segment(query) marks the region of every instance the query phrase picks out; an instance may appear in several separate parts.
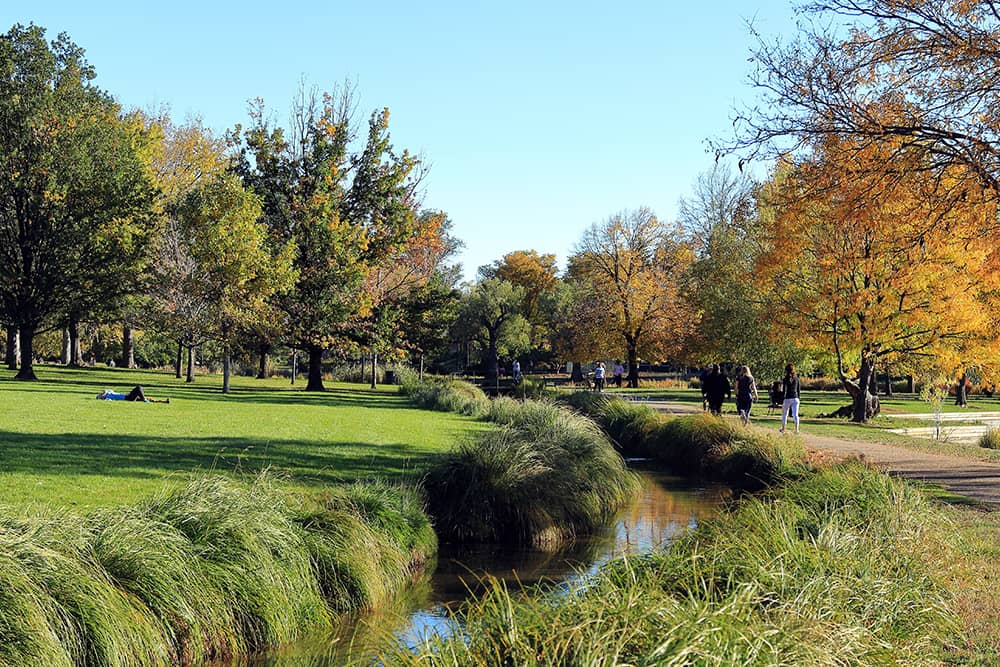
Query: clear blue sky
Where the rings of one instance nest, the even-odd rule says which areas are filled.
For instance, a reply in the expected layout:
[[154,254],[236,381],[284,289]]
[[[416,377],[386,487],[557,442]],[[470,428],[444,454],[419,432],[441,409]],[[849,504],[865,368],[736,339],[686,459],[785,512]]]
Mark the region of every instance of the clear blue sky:
[[751,38],[745,24],[750,18],[763,34],[786,34],[794,24],[790,0],[691,2],[652,1],[592,2],[317,2],[229,3],[210,0],[164,3],[39,0],[6,4],[0,11],[0,29],[31,21],[48,29],[50,38],[65,30],[85,50],[98,75],[96,83],[130,107],[169,105],[175,119],[197,114],[218,131],[246,121],[247,100],[259,96],[283,118],[301,79],[326,90],[347,78],[358,83],[361,113],[388,106],[394,146],[422,153],[431,167],[426,183],[425,206],[447,211],[466,247],[460,258],[470,278],[478,267],[518,248],[555,253],[562,264],[586,227],[626,208],[649,206],[663,219],[675,218],[679,197],[688,195],[697,174],[713,166],[704,139],[729,133],[733,106],[753,99],[746,79]]

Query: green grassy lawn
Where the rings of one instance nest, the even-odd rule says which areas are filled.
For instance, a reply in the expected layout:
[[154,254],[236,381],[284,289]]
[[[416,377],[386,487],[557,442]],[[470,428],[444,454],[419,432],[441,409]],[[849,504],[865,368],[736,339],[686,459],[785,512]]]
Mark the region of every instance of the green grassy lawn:
[[[267,380],[233,377],[231,395],[221,394],[221,375],[198,375],[190,385],[168,373],[105,368],[81,369],[41,366],[36,369],[40,382],[28,383],[13,380],[14,371],[0,370],[0,504],[92,507],[124,503],[208,471],[248,475],[265,468],[288,475],[290,488],[314,489],[326,484],[378,477],[393,480],[416,477],[435,454],[446,450],[468,433],[488,427],[463,416],[414,409],[392,386],[371,390],[364,386],[329,382],[325,393],[307,393],[281,379]],[[150,398],[170,398],[170,405],[94,400],[103,387],[126,392],[139,383]]]

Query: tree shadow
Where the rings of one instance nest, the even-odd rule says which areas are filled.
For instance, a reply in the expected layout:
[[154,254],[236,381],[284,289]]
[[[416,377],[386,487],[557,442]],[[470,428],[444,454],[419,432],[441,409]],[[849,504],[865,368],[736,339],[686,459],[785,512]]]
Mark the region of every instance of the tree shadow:
[[82,397],[93,398],[105,388],[127,393],[138,379],[148,397],[159,399],[168,398],[190,400],[229,401],[283,405],[303,405],[337,407],[374,407],[382,409],[416,409],[405,397],[398,393],[376,390],[360,387],[333,387],[321,392],[308,392],[301,388],[282,388],[270,386],[253,387],[235,386],[229,394],[223,394],[218,386],[190,383],[164,375],[162,379],[151,373],[141,376],[133,371],[117,371],[122,377],[111,383],[106,375],[115,374],[115,369],[100,369],[100,377],[90,369],[72,369],[60,368],[58,374],[32,382],[15,381],[12,374],[0,377],[0,386],[23,392],[78,394]]
[[403,443],[318,442],[310,440],[266,440],[235,437],[158,437],[93,433],[35,434],[0,431],[0,468],[4,473],[77,476],[90,474],[126,478],[159,478],[178,473],[205,472],[236,473],[254,473],[268,468],[289,474],[298,482],[319,485],[343,483],[375,478],[413,481],[438,454],[418,451]]

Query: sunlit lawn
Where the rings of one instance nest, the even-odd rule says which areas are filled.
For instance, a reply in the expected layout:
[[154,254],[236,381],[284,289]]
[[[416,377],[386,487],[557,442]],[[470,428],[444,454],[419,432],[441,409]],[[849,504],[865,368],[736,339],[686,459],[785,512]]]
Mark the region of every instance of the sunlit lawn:
[[[53,366],[38,366],[39,383],[13,381],[14,371],[0,370],[0,504],[104,505],[127,502],[206,470],[249,475],[266,468],[287,476],[291,487],[316,488],[325,484],[378,477],[394,480],[415,478],[434,454],[446,450],[469,432],[485,426],[457,415],[416,410],[390,386],[373,391],[364,386],[328,383],[325,393],[308,393],[280,379],[233,378],[233,394],[221,394],[221,376],[199,375],[191,385],[167,373],[113,369],[69,369]],[[151,398],[170,398],[170,405],[94,400],[103,387],[125,392],[140,383]]]

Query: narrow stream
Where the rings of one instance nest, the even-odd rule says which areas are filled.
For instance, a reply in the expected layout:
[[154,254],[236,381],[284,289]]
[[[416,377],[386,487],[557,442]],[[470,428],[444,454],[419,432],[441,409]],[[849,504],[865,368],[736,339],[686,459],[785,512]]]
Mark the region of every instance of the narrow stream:
[[250,667],[333,667],[376,654],[387,641],[411,642],[434,631],[447,631],[447,607],[462,602],[482,590],[481,580],[487,576],[503,579],[513,589],[544,582],[570,582],[593,573],[603,564],[620,555],[642,553],[667,544],[680,532],[717,513],[730,493],[723,487],[694,485],[680,478],[639,469],[644,484],[640,496],[619,514],[614,523],[598,534],[581,541],[572,549],[555,554],[526,550],[507,549],[495,546],[461,547],[442,545],[435,571],[412,588],[398,609],[344,620],[344,625],[326,637],[310,639],[268,655],[232,664]]

